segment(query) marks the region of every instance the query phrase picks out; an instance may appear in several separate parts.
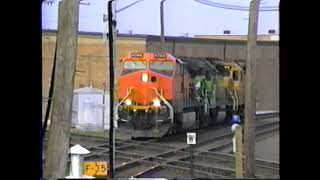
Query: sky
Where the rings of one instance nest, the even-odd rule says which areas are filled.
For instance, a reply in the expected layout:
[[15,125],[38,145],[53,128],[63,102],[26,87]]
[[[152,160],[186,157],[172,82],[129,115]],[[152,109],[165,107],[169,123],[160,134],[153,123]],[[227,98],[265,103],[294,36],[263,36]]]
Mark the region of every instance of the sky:
[[[235,35],[246,35],[248,31],[248,19],[249,11],[242,11],[225,9],[214,7],[199,3],[194,0],[167,0],[164,4],[164,14],[165,36],[183,36],[187,33],[189,37],[196,35],[222,35],[224,30],[230,30],[230,34]],[[116,14],[117,28],[120,33],[129,33],[130,30],[134,34],[160,35],[160,0],[142,0],[136,4]],[[79,14],[79,31],[92,32],[106,32],[108,27],[103,21],[103,14],[106,13],[106,0],[82,0],[81,3],[90,3],[90,5],[80,5]],[[277,35],[279,32],[279,11],[259,11],[258,34],[268,34],[268,30],[272,29],[276,30]],[[54,0],[51,5],[44,3],[42,6],[42,29],[56,30],[58,22],[58,4],[60,0]],[[230,5],[245,6],[249,8],[250,0],[210,0],[208,1]],[[270,6],[279,6],[279,0],[262,0],[259,7]],[[116,9],[120,9],[138,0],[118,0],[116,4]]]

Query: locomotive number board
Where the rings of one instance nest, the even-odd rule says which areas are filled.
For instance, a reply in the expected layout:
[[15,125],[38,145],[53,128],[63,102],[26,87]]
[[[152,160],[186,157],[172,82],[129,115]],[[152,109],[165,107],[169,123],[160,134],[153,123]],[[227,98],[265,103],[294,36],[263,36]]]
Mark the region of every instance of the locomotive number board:
[[166,54],[162,53],[155,53],[154,56],[154,58],[166,58]]
[[143,58],[143,53],[131,53],[131,57],[134,58]]

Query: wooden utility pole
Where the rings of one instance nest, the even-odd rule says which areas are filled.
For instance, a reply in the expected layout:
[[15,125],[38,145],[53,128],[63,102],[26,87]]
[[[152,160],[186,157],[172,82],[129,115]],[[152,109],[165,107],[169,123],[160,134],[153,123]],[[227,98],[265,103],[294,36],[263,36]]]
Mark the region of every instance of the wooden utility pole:
[[65,177],[66,174],[69,144],[71,123],[72,107],[73,93],[75,72],[77,55],[78,21],[80,0],[64,0],[59,3],[59,8],[57,40],[57,54],[56,65],[54,83],[53,97],[52,114],[51,122],[48,139],[48,145],[46,155],[46,159],[44,171],[44,177],[56,179]]
[[164,4],[164,2],[167,0],[162,0],[160,3],[160,13],[161,29],[161,40],[160,38],[161,42],[161,52],[164,52],[165,36],[164,38],[164,6],[163,8]]
[[257,38],[258,18],[260,0],[252,0],[250,4],[249,23],[248,37],[247,46],[247,54],[246,71],[245,94],[245,111],[244,134],[244,165],[245,177],[255,177],[255,123],[256,101],[256,87],[255,83],[256,69],[256,42]]

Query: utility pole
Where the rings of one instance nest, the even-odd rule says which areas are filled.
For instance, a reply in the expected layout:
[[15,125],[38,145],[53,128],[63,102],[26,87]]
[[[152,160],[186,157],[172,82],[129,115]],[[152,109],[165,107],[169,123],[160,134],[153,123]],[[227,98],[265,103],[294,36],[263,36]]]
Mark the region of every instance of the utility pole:
[[[114,99],[114,98],[117,92],[117,79],[118,77],[116,69],[118,61],[117,62],[116,55],[116,36],[117,38],[116,29],[116,13],[118,13],[144,0],[139,0],[132,3],[118,10],[116,10],[116,0],[109,0],[107,4],[107,10],[106,14],[103,15],[103,22],[107,22],[108,20],[108,37],[109,43],[108,41],[109,49],[109,65],[110,89],[109,87],[110,95],[110,117],[109,140],[109,153],[110,173],[110,178],[113,178],[115,170],[114,171],[115,153],[115,143],[114,124],[115,120],[114,111],[115,104],[118,101]],[[107,46],[106,36],[107,34],[107,30],[103,35],[103,39],[105,40]]]
[[114,0],[110,0],[108,3],[108,25],[109,31],[108,35],[109,41],[109,63],[110,83],[110,89],[109,87],[110,93],[110,118],[109,139],[109,153],[110,173],[110,178],[114,178],[114,174],[115,172],[114,168],[115,156],[115,149],[114,128],[114,79],[114,60],[116,59],[115,52],[114,32],[115,33],[116,20],[114,16],[116,14],[112,12],[113,10],[113,4],[112,4]]
[[256,48],[258,21],[258,17],[260,0],[252,0],[250,4],[249,22],[247,48],[246,76],[245,89],[245,110],[244,133],[244,165],[245,177],[253,178],[255,175],[255,123],[256,101],[256,91],[255,79],[256,73]]
[[54,56],[53,63],[52,72],[51,74],[50,85],[48,99],[46,111],[44,122],[43,129],[43,134],[42,138],[44,139],[46,132],[47,128],[48,120],[50,116],[51,111],[52,99],[53,95],[54,79],[54,75],[56,63],[57,46],[57,40],[56,40]]
[[[128,5],[117,10],[116,8],[117,6],[117,0],[115,0],[113,3],[113,19],[116,20],[116,16],[118,12],[119,13],[143,1],[144,0],[138,0]],[[107,40],[106,42],[107,32],[108,26],[106,22],[108,21],[108,5],[106,5],[105,12],[105,13],[103,16],[103,21],[105,24],[105,30],[103,34],[103,38],[106,44],[106,48],[107,46]],[[114,94],[116,97],[117,93],[117,85],[118,73],[117,69],[115,69],[114,74],[115,79],[114,82],[114,87],[115,91]],[[117,33],[115,29],[113,40],[114,42],[114,49],[116,49],[117,39]],[[119,62],[114,58],[114,63],[117,68]],[[118,103],[116,99],[115,98],[114,103]],[[115,53],[114,51],[114,57],[116,57],[117,57]],[[116,29],[116,25],[114,28]],[[105,1],[108,2],[108,0]],[[107,2],[106,4],[108,4]]]
[[71,125],[72,105],[75,72],[77,55],[78,21],[80,0],[63,0],[59,5],[59,13],[57,39],[57,54],[55,74],[54,82],[53,99],[51,124],[48,139],[48,146],[46,154],[45,172],[44,177],[47,178],[52,178],[56,179],[65,177],[66,175],[67,164]]
[[164,34],[164,6],[163,8],[164,4],[164,2],[167,0],[162,0],[160,3],[160,12],[161,28],[161,52],[165,51],[164,50],[165,39]]

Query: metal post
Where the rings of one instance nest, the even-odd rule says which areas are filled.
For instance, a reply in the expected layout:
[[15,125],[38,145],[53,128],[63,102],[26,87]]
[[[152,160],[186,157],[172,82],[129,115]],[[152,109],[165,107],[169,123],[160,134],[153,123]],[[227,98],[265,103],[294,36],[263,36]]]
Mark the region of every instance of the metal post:
[[105,110],[106,106],[105,103],[106,105],[105,101],[106,89],[106,83],[103,83],[104,88],[103,93],[103,100],[102,113],[102,117],[103,115],[102,120],[102,128],[103,126],[102,130],[104,133],[105,127]]
[[252,0],[250,4],[249,22],[249,26],[247,48],[247,56],[246,71],[245,94],[245,110],[244,133],[244,148],[245,156],[244,160],[245,174],[246,177],[255,177],[255,122],[256,100],[255,72],[256,70],[256,44],[257,36],[258,20],[259,8],[260,0]]
[[223,55],[223,59],[225,63],[226,57],[226,41],[228,40],[225,40],[224,43]]
[[70,175],[65,178],[79,178],[83,177],[83,170],[82,166],[83,162],[83,157],[80,156],[83,155],[90,153],[90,151],[89,151],[83,147],[78,144],[70,148],[69,152],[71,155],[70,173]]
[[195,177],[194,176],[193,167],[193,144],[190,145],[191,155],[190,168],[191,178]]
[[192,132],[191,133],[187,133],[187,144],[191,145],[190,146],[190,171],[191,179],[194,175],[193,168],[193,145],[196,144],[196,133]]
[[112,6],[112,2],[115,0],[110,0],[108,3],[108,25],[109,31],[108,35],[109,39],[109,60],[110,89],[109,87],[110,95],[110,119],[109,138],[109,153],[110,173],[110,178],[114,178],[114,154],[115,156],[114,148],[115,144],[114,143],[114,123],[113,110],[114,106],[113,106],[114,82],[114,67],[113,63],[114,59],[114,32],[115,20],[113,19]]
[[73,177],[78,178],[81,176],[81,171],[80,166],[81,168],[80,155],[78,154],[71,154],[71,168],[70,166],[71,172],[71,176],[75,176]]
[[243,161],[242,140],[242,128],[241,126],[237,126],[236,128],[235,135],[235,153],[235,164],[236,174],[236,178],[243,178]]
[[[43,139],[44,139],[47,128],[48,120],[50,116],[52,102],[53,94],[54,81],[55,73],[54,75],[55,71],[56,61],[57,50],[57,46],[58,42],[56,38],[55,50],[53,62],[53,65],[51,75],[50,85],[48,99],[46,111],[44,124],[43,127]],[[62,2],[59,2],[59,6],[60,8],[60,3]]]
[[160,4],[160,16],[161,20],[160,18],[161,22],[161,52],[165,51],[164,50],[165,37],[164,36],[164,7],[163,9],[164,3],[166,0],[162,0]]

